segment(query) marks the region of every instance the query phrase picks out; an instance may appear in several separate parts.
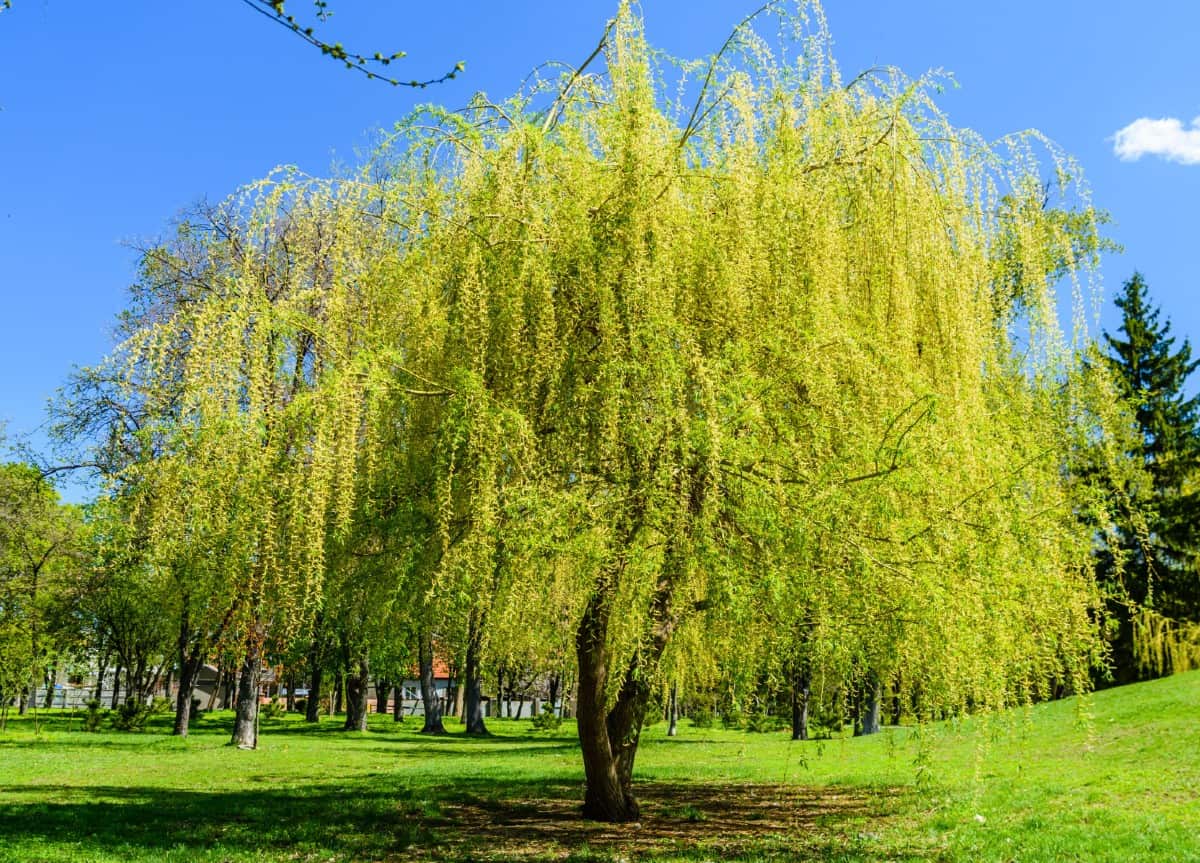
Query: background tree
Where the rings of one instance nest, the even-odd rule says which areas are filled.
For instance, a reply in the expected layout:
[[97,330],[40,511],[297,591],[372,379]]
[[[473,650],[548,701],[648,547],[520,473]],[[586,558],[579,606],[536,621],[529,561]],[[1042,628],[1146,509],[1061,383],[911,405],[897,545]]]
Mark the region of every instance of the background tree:
[[[1115,301],[1123,316],[1117,335],[1105,333],[1109,367],[1121,393],[1131,407],[1136,434],[1127,456],[1144,469],[1135,485],[1120,490],[1146,513],[1146,523],[1126,521],[1120,525],[1114,546],[1100,558],[1100,575],[1118,593],[1114,609],[1119,626],[1113,646],[1114,674],[1119,681],[1131,680],[1147,672],[1168,671],[1172,668],[1140,668],[1136,654],[1134,624],[1143,610],[1177,621],[1200,622],[1200,571],[1197,556],[1200,551],[1200,492],[1195,484],[1200,463],[1200,397],[1187,393],[1188,378],[1200,364],[1186,339],[1176,348],[1169,321],[1160,321],[1160,309],[1152,304],[1143,276],[1134,272]],[[1117,559],[1126,562],[1123,571],[1114,571]]]
[[78,582],[84,579],[91,562],[82,517],[77,507],[60,504],[58,494],[36,467],[22,463],[0,464],[0,631],[3,644],[0,648],[0,703],[7,705],[9,699],[16,698],[22,714],[41,685],[52,691],[57,666],[68,658],[70,650],[79,646],[80,626],[72,605]]

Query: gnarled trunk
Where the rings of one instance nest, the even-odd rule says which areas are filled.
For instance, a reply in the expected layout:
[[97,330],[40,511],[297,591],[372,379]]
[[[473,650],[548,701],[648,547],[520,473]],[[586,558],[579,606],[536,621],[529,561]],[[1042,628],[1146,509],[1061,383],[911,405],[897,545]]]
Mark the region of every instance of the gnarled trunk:
[[631,789],[633,763],[648,691],[644,684],[639,687],[634,668],[629,669],[616,702],[611,710],[606,709],[605,691],[610,671],[610,658],[607,645],[608,609],[604,599],[597,594],[589,601],[576,635],[576,651],[579,668],[577,704],[577,724],[586,777],[586,788],[583,814],[588,819],[609,822],[628,822],[640,819],[640,809]]
[[424,710],[424,723],[421,733],[432,734],[444,734],[445,730],[442,720],[441,705],[435,685],[433,663],[433,652],[431,638],[423,632],[419,637],[419,670],[421,694]]

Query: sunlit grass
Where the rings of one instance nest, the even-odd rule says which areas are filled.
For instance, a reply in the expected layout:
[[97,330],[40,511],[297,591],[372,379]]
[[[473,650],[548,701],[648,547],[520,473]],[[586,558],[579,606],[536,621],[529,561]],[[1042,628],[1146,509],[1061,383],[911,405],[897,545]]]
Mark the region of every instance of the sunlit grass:
[[554,734],[532,733],[529,721],[492,721],[492,739],[422,738],[413,719],[396,727],[388,717],[373,716],[370,733],[346,735],[333,720],[313,729],[293,717],[264,725],[260,750],[246,753],[226,746],[230,714],[204,715],[186,742],[168,737],[168,718],[156,719],[145,733],[82,733],[78,714],[41,713],[42,731],[35,735],[31,716],[12,720],[0,739],[0,861],[316,861],[458,859],[688,860],[885,859],[1008,860],[1200,860],[1200,672],[1097,694],[1081,706],[1075,699],[929,729],[889,728],[878,736],[792,743],[785,735],[693,728],[685,721],[677,738],[667,738],[661,723],[646,730],[637,770],[644,817],[641,826],[608,827],[580,822],[575,811],[582,794],[581,766],[570,723]]

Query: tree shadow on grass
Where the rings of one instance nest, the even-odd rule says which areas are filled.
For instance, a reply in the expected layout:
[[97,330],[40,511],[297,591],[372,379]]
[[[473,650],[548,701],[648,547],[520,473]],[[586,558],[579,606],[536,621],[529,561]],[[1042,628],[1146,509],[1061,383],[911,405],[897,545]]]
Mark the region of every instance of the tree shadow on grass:
[[847,789],[815,789],[777,785],[649,782],[637,785],[643,816],[640,824],[608,825],[583,820],[579,814],[582,782],[524,777],[484,778],[448,776],[439,784],[410,783],[396,773],[378,773],[358,781],[279,787],[268,777],[247,777],[248,788],[231,791],[106,786],[86,788],[58,785],[23,786],[17,802],[0,802],[0,837],[48,848],[59,842],[97,854],[119,855],[133,848],[151,857],[171,849],[220,849],[258,859],[297,859],[295,855],[317,854],[323,860],[390,859],[452,861],[486,858],[498,861],[623,858],[632,860],[677,859],[870,859],[854,855],[854,839],[865,820],[887,818],[899,792],[862,793]]

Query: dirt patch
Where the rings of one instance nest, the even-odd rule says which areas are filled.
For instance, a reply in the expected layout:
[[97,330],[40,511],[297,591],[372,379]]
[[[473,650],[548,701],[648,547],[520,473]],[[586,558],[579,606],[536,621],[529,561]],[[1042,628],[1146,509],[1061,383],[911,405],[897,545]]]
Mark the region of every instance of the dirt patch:
[[573,796],[547,796],[520,800],[482,798],[440,803],[438,814],[420,820],[439,840],[437,847],[420,849],[432,859],[525,861],[563,859],[581,851],[596,853],[597,857],[629,860],[675,854],[701,855],[724,860],[748,854],[788,857],[805,847],[845,841],[866,818],[885,817],[892,791],[870,794],[825,788],[754,784],[641,783],[636,786],[643,817],[639,823],[615,825],[582,820],[579,800]]

